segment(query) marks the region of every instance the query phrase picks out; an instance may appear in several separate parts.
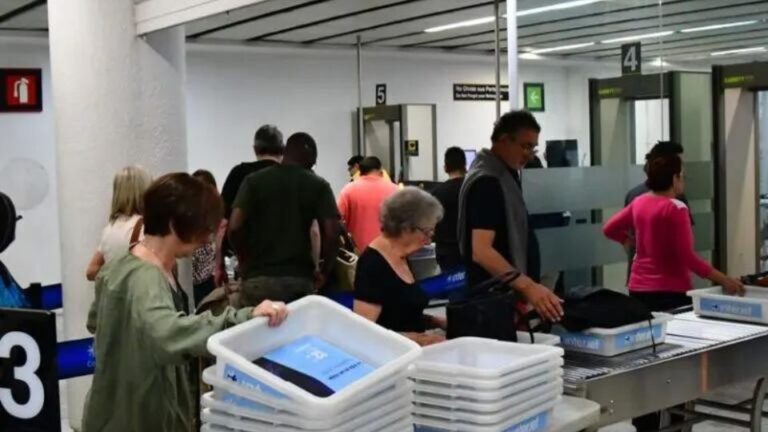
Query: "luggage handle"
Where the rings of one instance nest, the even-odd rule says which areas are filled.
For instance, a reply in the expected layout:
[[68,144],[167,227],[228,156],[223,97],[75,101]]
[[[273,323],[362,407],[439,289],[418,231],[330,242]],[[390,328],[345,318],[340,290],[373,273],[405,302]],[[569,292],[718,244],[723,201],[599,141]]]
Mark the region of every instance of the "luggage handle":
[[516,270],[511,270],[509,271],[497,276],[483,282],[474,287],[470,287],[467,289],[467,293],[470,297],[474,295],[483,294],[487,292],[492,292],[497,291],[497,288],[506,286],[520,277],[521,273]]

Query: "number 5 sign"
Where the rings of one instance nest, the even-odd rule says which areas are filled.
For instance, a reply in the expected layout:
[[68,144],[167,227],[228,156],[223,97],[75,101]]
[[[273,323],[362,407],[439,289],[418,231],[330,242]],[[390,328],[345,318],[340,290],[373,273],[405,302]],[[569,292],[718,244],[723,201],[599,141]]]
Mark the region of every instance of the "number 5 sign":
[[51,312],[14,309],[0,309],[0,431],[28,432],[59,431],[61,427],[56,362],[56,327],[55,314]]
[[637,42],[632,44],[626,44],[621,46],[621,55],[622,75],[627,75],[642,74],[642,69],[641,43]]

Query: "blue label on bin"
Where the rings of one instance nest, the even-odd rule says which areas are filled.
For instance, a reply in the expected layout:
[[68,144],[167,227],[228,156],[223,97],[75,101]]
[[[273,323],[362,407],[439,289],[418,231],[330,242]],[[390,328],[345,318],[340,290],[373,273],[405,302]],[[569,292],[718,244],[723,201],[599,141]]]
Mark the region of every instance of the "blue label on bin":
[[220,392],[220,398],[222,402],[255,411],[262,412],[271,412],[276,411],[268,406],[262,404],[233,394],[225,391]]
[[761,305],[737,301],[705,298],[701,298],[700,302],[700,306],[703,311],[733,315],[756,318],[761,318],[763,317]]
[[568,332],[560,334],[561,341],[561,345],[575,348],[593,350],[600,350],[602,346],[602,341],[599,337],[580,333],[571,333]]
[[505,430],[505,432],[538,432],[548,430],[549,426],[549,418],[550,410],[544,412],[520,422]]
[[[305,336],[268,353],[261,358],[268,361],[267,370],[286,379],[318,396],[324,397],[339,391],[374,371],[374,368],[340,349],[315,336]],[[326,391],[321,391],[316,388],[318,383],[324,386]],[[262,362],[257,359],[256,363],[263,367]]]
[[616,335],[615,344],[616,348],[621,349],[646,344],[651,344],[655,338],[658,343],[662,336],[662,324],[657,324],[652,326],[653,332],[653,339],[651,336],[651,328],[647,327],[628,331]]
[[224,370],[224,376],[226,380],[233,382],[247,389],[257,391],[276,398],[283,399],[287,399],[285,395],[280,392],[232,366],[227,364]]

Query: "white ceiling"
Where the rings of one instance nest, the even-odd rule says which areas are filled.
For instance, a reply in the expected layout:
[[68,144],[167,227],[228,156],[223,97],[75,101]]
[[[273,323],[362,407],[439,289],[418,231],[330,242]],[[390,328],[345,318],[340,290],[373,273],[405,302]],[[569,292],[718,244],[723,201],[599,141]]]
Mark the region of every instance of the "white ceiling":
[[[494,25],[489,23],[432,33],[423,32],[429,28],[493,15],[493,1],[485,0],[267,0],[252,6],[235,10],[188,24],[185,28],[190,41],[257,44],[262,42],[296,44],[320,47],[354,45],[359,34],[365,46],[469,52],[491,52],[494,47]],[[768,59],[768,52],[712,58],[711,52],[764,46],[768,48],[768,0],[665,0],[660,8],[657,0],[607,0],[572,8],[518,17],[519,46],[522,51],[594,42],[593,46],[550,53],[550,57],[608,60],[619,55],[620,43],[599,43],[605,40],[626,36],[667,31],[675,31],[670,36],[642,41],[644,58],[663,56],[671,61],[746,61],[754,59]],[[47,28],[45,0],[0,0],[0,32],[45,32]],[[756,20],[750,25],[682,34],[681,29]],[[518,11],[561,3],[568,0],[518,0]],[[504,48],[506,33],[502,32]],[[502,30],[507,25],[502,19]]]

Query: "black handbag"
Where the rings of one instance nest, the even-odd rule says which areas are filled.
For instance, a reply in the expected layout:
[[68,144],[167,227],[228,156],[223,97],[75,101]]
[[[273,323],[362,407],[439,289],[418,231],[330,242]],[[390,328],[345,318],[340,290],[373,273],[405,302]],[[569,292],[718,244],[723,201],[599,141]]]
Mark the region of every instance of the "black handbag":
[[446,311],[447,323],[447,338],[452,339],[466,336],[487,338],[511,342],[517,342],[516,321],[517,311],[515,306],[517,301],[515,293],[507,286],[521,275],[516,271],[510,271],[470,288],[463,300],[451,302],[447,305]]

